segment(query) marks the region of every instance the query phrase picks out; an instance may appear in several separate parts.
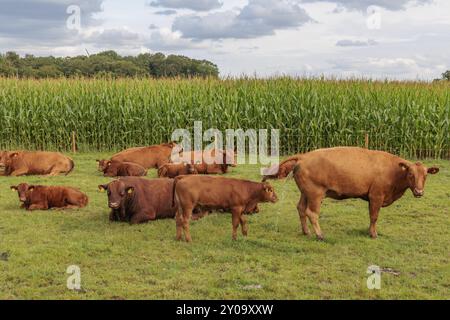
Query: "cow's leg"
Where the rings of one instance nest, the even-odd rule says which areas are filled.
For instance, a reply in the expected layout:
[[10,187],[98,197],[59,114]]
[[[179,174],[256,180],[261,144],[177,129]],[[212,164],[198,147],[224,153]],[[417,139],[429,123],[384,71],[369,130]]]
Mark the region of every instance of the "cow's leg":
[[10,176],[22,176],[27,174],[28,172],[28,170],[26,169],[20,169],[16,170],[12,172],[11,172]]
[[41,204],[34,204],[30,205],[27,209],[28,211],[39,210],[48,210],[48,204],[44,203],[39,203]]
[[306,214],[310,221],[312,225],[316,235],[319,240],[323,240],[324,239],[319,223],[320,207],[323,196],[317,194],[313,197],[311,197],[307,196]]
[[176,213],[176,239],[177,241],[181,241],[183,229],[183,219],[181,211],[181,208],[179,208]]
[[192,239],[190,233],[190,225],[189,225],[192,214],[193,208],[187,208],[183,210],[183,217],[182,224],[184,232],[186,242],[192,242]]
[[248,234],[248,224],[247,219],[242,211],[240,218],[240,222],[243,236],[247,236]]
[[51,171],[46,175],[45,176],[47,177],[51,177],[58,176],[60,172],[58,169],[51,169]]
[[307,217],[306,213],[307,203],[307,199],[305,195],[303,193],[297,206],[298,211],[301,224],[303,233],[305,235],[310,235],[310,232],[307,223]]
[[370,197],[369,200],[369,205],[370,223],[369,232],[370,236],[374,239],[378,237],[376,226],[380,209],[383,203],[383,199],[378,197]]
[[63,207],[57,208],[55,208],[55,210],[59,210],[74,209],[78,209],[81,207],[77,205],[73,205],[69,204]]
[[130,220],[130,224],[132,225],[144,223],[154,219],[150,218],[155,215],[154,214],[146,215],[140,214],[136,214],[132,216]]
[[243,211],[241,207],[235,207],[233,208],[232,209],[232,225],[233,229],[232,234],[232,239],[235,240],[237,239],[237,229],[239,226],[239,225],[241,222],[242,211]]
[[115,221],[119,221],[120,219],[116,210],[112,209],[109,216],[109,221],[113,222]]

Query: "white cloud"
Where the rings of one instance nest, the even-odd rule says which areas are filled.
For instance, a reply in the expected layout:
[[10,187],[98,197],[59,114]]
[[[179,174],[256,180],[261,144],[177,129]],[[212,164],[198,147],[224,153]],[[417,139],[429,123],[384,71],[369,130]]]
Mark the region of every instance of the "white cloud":
[[379,44],[374,40],[370,39],[366,40],[358,40],[344,39],[336,42],[336,46],[341,47],[364,47],[376,45]]
[[215,9],[222,7],[222,3],[218,0],[157,0],[150,2],[150,6],[161,7],[176,9],[189,9],[197,11],[207,11]]
[[213,13],[205,15],[186,15],[177,17],[173,24],[173,30],[180,31],[185,38],[198,40],[209,39],[224,39],[228,38],[241,39],[253,38],[270,35],[274,34],[276,30],[292,28],[298,27],[306,23],[311,21],[311,19],[304,9],[294,3],[283,0],[249,0],[248,4],[238,11],[225,11]]

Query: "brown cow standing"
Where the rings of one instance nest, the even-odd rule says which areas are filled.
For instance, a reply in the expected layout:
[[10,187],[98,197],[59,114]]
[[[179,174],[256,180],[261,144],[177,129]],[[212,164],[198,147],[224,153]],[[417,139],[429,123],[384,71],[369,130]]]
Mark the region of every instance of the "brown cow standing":
[[301,194],[298,210],[304,235],[309,235],[306,218],[310,221],[318,238],[322,240],[323,236],[319,223],[319,213],[322,200],[326,197],[338,200],[353,198],[359,198],[369,202],[370,222],[370,235],[373,239],[377,237],[376,223],[378,218],[380,208],[389,206],[395,201],[402,197],[406,190],[410,189],[416,198],[422,197],[424,193],[425,181],[428,174],[435,174],[439,172],[438,167],[427,168],[421,163],[412,163],[389,153],[352,147],[339,147],[341,148],[322,149],[301,155],[294,170],[294,177]]
[[106,167],[103,172],[105,177],[115,177],[138,176],[147,176],[147,170],[143,167],[137,164],[129,162],[125,162],[106,160]]
[[[146,147],[138,147],[125,150],[112,156],[111,160],[115,161],[126,162],[130,162],[135,163],[140,165],[146,169],[154,168],[158,168],[164,164],[169,163],[173,148],[177,145],[173,142],[165,144],[157,145]],[[107,160],[96,160],[99,164],[99,171],[104,172]]]
[[0,167],[4,167],[4,174],[10,176],[35,175],[42,175],[55,176],[61,173],[68,175],[74,168],[74,163],[72,159],[58,152],[47,152],[39,151],[35,152],[27,151],[14,151],[10,152],[2,152],[0,155]]
[[170,218],[174,218],[176,210],[172,200],[173,196],[173,179],[155,179],[151,180],[134,177],[126,177],[111,182],[111,183],[99,186],[100,191],[107,191],[108,197],[108,205],[111,209],[110,217],[110,221],[128,221],[132,224],[138,224],[147,222],[151,220]]
[[294,168],[297,164],[300,155],[297,155],[290,157],[282,162],[278,165],[273,166],[267,170],[266,169],[266,174],[264,175],[263,182],[268,180],[271,179],[282,179],[287,177],[294,169]]
[[172,179],[178,176],[183,175],[197,174],[198,173],[195,169],[194,165],[190,164],[165,164],[158,169],[158,176],[161,178],[172,178]]
[[18,191],[19,199],[22,203],[21,208],[31,211],[34,210],[47,210],[52,208],[63,209],[72,209],[85,207],[88,203],[88,196],[77,189],[69,187],[53,186],[39,186],[30,185],[23,183],[16,186],[11,186],[11,190]]
[[224,210],[231,209],[232,213],[233,239],[237,239],[237,227],[241,225],[243,235],[246,236],[248,232],[248,225],[243,213],[247,208],[252,208],[260,202],[275,202],[278,200],[273,187],[266,183],[259,183],[250,181],[220,177],[202,176],[182,176],[175,179],[174,186],[174,200],[179,208],[176,217],[177,240],[181,240],[183,229],[187,243],[192,241],[189,228],[189,221],[195,208],[222,209]]

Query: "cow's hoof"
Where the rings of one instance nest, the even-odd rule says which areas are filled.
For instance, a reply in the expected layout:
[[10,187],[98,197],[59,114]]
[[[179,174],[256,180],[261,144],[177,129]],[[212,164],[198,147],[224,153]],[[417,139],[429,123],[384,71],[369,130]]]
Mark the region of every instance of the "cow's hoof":
[[302,234],[305,236],[310,236],[311,235],[310,231],[302,231]]
[[378,238],[378,234],[376,233],[374,234],[370,234],[370,237],[373,239],[377,239]]
[[320,241],[324,241],[324,236],[322,235],[317,235],[317,240]]

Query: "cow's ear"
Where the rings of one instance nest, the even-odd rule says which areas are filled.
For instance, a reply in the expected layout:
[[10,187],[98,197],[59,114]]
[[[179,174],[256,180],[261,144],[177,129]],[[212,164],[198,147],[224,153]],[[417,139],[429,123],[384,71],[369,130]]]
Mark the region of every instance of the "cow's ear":
[[18,191],[18,186],[12,186],[9,188],[13,191]]
[[408,171],[410,166],[410,165],[404,162],[400,162],[402,163],[399,163],[400,168],[405,171]]
[[11,158],[14,158],[18,156],[19,154],[16,152],[12,153],[10,155]]
[[107,164],[108,167],[111,166],[111,161],[108,161]]
[[100,163],[100,160],[96,159],[98,160],[94,160],[98,163]]
[[35,186],[29,186],[28,189],[28,191],[32,192],[35,188]]
[[126,188],[127,195],[128,194],[132,194],[134,192],[134,188],[133,187],[130,187]]
[[105,192],[107,189],[107,185],[99,185],[98,188],[100,192]]
[[439,168],[435,167],[430,167],[432,168],[428,168],[427,172],[429,173],[427,174],[433,174],[431,175],[436,174],[441,170]]

